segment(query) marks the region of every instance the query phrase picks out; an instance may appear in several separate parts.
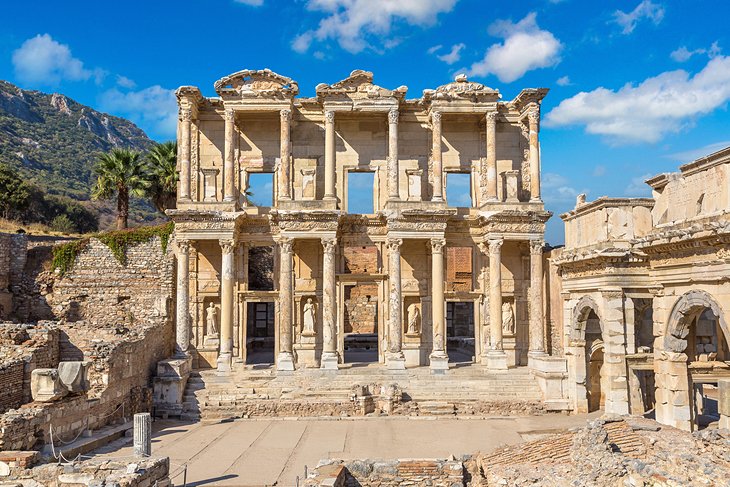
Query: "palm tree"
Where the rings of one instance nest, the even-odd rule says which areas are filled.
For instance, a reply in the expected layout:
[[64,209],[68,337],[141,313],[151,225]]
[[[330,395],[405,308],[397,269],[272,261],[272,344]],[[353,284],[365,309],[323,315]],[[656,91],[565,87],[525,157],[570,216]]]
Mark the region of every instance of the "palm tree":
[[164,214],[165,210],[176,207],[176,195],[178,178],[177,165],[177,141],[170,141],[156,144],[147,155],[148,171],[148,180],[147,195],[151,200],[156,209]]
[[94,169],[97,179],[92,190],[92,199],[110,199],[116,192],[117,200],[117,230],[128,228],[128,223],[130,194],[141,197],[145,194],[148,183],[145,174],[145,168],[140,153],[129,149],[115,148],[108,153],[100,154]]

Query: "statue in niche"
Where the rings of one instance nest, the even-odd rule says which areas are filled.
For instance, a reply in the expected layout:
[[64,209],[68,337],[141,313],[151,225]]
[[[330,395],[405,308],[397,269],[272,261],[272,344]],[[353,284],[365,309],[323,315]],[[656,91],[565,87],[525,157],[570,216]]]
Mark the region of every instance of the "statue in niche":
[[218,336],[217,321],[217,309],[212,301],[206,311],[207,336]]
[[413,303],[408,308],[408,323],[407,334],[412,335],[417,335],[420,330],[420,320],[421,322],[420,312],[419,308],[417,304]]
[[312,298],[308,298],[303,310],[303,335],[315,335],[314,328],[316,320],[316,308],[313,302]]
[[505,301],[502,306],[502,322],[503,334],[510,336],[515,334],[515,322],[514,315],[511,304]]

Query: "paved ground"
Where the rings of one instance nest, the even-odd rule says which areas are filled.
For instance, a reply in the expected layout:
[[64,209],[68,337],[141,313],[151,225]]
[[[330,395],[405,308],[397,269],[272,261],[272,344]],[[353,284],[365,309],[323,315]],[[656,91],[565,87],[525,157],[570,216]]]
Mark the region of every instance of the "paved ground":
[[[187,423],[170,420],[156,422],[153,443],[153,456],[170,456],[173,475],[183,463],[188,465],[187,480],[189,486],[258,486],[273,485],[290,487],[296,485],[296,476],[303,477],[305,466],[312,467],[322,458],[444,458],[451,454],[458,455],[490,450],[505,444],[513,444],[532,439],[541,434],[584,424],[594,414],[577,416],[551,415],[531,417],[498,417],[482,419],[418,419],[396,418],[320,419],[296,419],[240,420],[217,424]],[[118,457],[132,454],[130,444],[120,441],[97,452],[101,456]],[[174,479],[175,485],[182,485],[182,474]]]

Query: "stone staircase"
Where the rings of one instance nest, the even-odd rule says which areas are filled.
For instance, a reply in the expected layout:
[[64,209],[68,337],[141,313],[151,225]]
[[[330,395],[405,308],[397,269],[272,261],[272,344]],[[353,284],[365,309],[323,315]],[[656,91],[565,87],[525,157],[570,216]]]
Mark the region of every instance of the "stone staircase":
[[406,371],[391,372],[379,367],[344,368],[335,373],[311,369],[300,370],[289,375],[277,374],[272,368],[262,370],[243,368],[223,377],[214,370],[195,371],[190,375],[185,393],[182,418],[188,420],[217,420],[231,418],[262,416],[348,416],[368,414],[373,411],[377,414],[394,414],[415,416],[526,414],[542,411],[542,394],[536,381],[527,368],[518,368],[500,373],[488,373],[480,367],[454,368],[444,375],[431,375],[427,368],[410,369]]

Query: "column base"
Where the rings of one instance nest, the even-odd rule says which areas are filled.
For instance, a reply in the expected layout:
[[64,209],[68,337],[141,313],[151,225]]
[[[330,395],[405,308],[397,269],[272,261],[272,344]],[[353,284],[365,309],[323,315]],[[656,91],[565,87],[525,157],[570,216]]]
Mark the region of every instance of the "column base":
[[432,197],[431,200],[433,202],[443,202],[444,200],[445,199],[441,196],[437,197]]
[[528,354],[528,367],[533,369],[536,368],[535,359],[539,359],[547,356],[547,353],[543,351],[529,351]]
[[403,352],[399,351],[400,352],[386,352],[385,357],[385,365],[388,370],[405,370],[405,358]]
[[223,352],[218,356],[217,363],[217,372],[222,373],[226,373],[231,372],[232,368],[231,366],[232,362],[232,354],[229,352]]
[[541,198],[532,198],[528,201],[531,203],[541,203],[543,202]]
[[448,360],[448,355],[441,351],[437,352],[433,352],[429,357],[429,366],[432,374],[443,374],[449,369]]
[[339,361],[339,357],[337,352],[323,352],[320,361],[320,368],[323,370],[338,370]]
[[293,355],[291,352],[281,352],[278,354],[276,367],[277,371],[294,371],[295,367]]
[[486,356],[486,361],[487,369],[491,371],[504,371],[508,370],[508,366],[507,355],[503,350],[490,350]]

